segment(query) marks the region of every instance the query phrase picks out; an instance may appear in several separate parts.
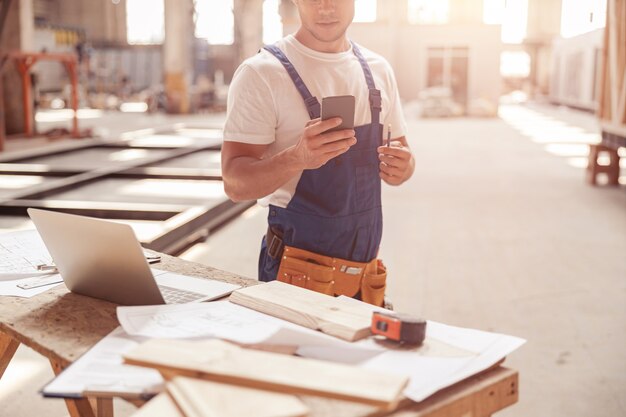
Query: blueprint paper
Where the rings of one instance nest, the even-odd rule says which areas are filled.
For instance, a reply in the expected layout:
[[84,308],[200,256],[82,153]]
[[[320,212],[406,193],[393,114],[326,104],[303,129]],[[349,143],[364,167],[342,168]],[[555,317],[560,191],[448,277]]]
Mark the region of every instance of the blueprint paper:
[[147,339],[128,335],[124,332],[122,328],[118,327],[77,360],[57,377],[42,389],[42,395],[52,397],[77,398],[90,394],[104,397],[122,395],[126,398],[147,398],[163,390],[164,382],[158,371],[148,368],[124,364],[122,354],[134,348]]
[[[51,264],[51,258],[44,244],[36,230],[0,233],[0,296],[15,296],[27,298],[40,294],[58,285],[62,280],[59,274],[43,273],[37,270],[37,265]],[[18,285],[31,281],[35,277],[47,278],[54,278],[55,283],[40,287],[28,289],[19,288]]]

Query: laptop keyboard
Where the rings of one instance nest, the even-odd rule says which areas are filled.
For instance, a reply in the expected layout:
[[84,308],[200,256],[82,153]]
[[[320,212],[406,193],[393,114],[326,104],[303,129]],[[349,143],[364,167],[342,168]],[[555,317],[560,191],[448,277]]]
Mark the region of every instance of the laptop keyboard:
[[187,291],[166,286],[162,285],[158,285],[159,288],[164,299],[167,304],[178,304],[192,302],[204,297],[206,295],[190,291]]

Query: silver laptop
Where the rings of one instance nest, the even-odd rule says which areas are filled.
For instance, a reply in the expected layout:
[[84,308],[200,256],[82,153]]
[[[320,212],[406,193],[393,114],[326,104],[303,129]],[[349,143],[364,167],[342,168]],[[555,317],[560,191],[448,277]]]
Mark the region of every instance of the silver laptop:
[[228,294],[240,286],[217,281],[190,277],[162,271],[153,274],[145,258],[143,250],[129,225],[81,216],[29,208],[28,212],[66,285],[70,291],[124,305],[149,305],[169,303],[179,303],[211,300]]

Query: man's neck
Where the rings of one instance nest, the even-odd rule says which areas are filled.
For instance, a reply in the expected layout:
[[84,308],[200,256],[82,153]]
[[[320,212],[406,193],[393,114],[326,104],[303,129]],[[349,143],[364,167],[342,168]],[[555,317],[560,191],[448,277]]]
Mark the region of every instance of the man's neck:
[[307,29],[300,27],[298,31],[294,35],[297,40],[305,46],[316,51],[326,53],[338,53],[347,51],[350,47],[350,44],[346,35],[345,34],[340,38],[334,41],[322,41],[314,37]]

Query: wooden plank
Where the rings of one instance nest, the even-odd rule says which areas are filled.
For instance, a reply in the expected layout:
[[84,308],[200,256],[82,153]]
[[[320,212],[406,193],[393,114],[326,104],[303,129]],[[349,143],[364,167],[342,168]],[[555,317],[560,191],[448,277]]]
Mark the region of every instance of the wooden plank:
[[239,417],[244,416],[267,417],[303,417],[308,415],[309,409],[295,396],[248,388],[182,377],[177,377],[167,384],[168,393],[186,417]]
[[607,20],[604,32],[604,41],[602,57],[602,67],[599,101],[598,115],[601,120],[608,123],[617,128],[626,126],[626,0],[608,0],[607,5]]
[[608,75],[611,88],[610,92],[611,106],[611,119],[615,124],[619,124],[618,103],[618,99],[617,95],[618,89],[618,82],[617,54],[618,50],[617,39],[617,31],[615,14],[616,12],[616,0],[609,0],[608,4],[607,13],[608,21],[605,29],[609,31],[608,45],[604,45],[609,51],[608,67],[609,71]]
[[183,413],[178,408],[170,396],[166,393],[162,393],[152,399],[140,408],[137,412],[133,413],[131,417],[185,417]]
[[499,366],[466,379],[431,396],[422,402],[416,403],[406,399],[400,402],[398,409],[390,414],[362,404],[353,403],[308,396],[300,398],[312,411],[309,417],[381,417],[385,416],[406,417],[484,417],[495,413],[517,402],[518,398],[518,373],[514,370]]
[[626,125],[626,22],[626,1],[622,0],[618,2],[616,9],[617,25],[615,29],[618,48],[618,74],[622,74],[621,86],[616,86],[615,94],[619,94],[618,99],[619,103],[617,112],[621,120],[617,121],[623,125]]
[[0,378],[1,378],[9,364],[15,353],[20,343],[6,333],[0,332]]
[[155,368],[168,380],[176,376],[186,376],[292,394],[307,394],[340,399],[368,404],[387,409],[391,409],[396,406],[400,395],[408,382],[409,378],[346,365],[241,348],[220,340],[197,342],[153,339],[142,344],[124,355],[125,363]]
[[329,334],[348,341],[355,341],[371,335],[370,329],[373,307],[366,304],[346,303],[337,298],[288,284],[277,281],[273,281],[268,283],[235,291],[230,297],[231,302],[316,330]]

